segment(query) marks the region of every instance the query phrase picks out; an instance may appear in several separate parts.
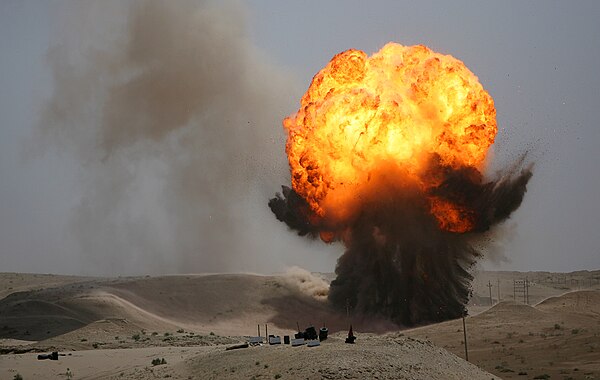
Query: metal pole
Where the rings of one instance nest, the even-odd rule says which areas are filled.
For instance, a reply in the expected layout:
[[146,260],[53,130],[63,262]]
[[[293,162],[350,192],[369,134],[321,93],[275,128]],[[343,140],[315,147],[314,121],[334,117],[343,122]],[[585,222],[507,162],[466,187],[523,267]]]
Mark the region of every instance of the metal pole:
[[260,324],[258,324],[258,336],[260,337],[261,336],[260,329]]
[[489,294],[490,302],[490,306],[493,306],[492,292],[492,288],[491,281],[488,281]]
[[468,346],[467,339],[466,326],[464,313],[462,318],[463,326],[464,339],[465,349],[465,355],[466,361],[469,361],[468,354]]

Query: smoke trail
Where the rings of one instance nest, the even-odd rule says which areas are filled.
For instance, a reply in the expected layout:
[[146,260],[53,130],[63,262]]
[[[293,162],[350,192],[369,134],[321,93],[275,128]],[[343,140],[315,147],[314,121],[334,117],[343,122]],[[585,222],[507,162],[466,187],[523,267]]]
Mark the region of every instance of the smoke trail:
[[283,136],[276,126],[289,105],[283,100],[295,86],[283,71],[269,64],[246,37],[245,10],[237,2],[151,1],[122,3],[72,2],[63,7],[63,30],[58,33],[61,40],[49,52],[48,57],[54,80],[54,92],[41,116],[37,142],[41,147],[51,142],[73,154],[82,166],[81,177],[82,195],[74,212],[71,231],[79,245],[82,266],[90,273],[190,272],[270,269],[256,266],[255,253],[283,249],[285,242],[277,237],[269,241],[271,225],[267,213],[259,205],[269,187],[287,177],[285,165],[275,158],[282,150]]

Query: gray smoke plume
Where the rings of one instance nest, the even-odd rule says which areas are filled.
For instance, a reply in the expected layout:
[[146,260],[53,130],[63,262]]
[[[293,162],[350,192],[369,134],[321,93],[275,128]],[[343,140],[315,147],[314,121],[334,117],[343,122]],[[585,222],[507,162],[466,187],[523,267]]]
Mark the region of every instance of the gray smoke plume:
[[64,25],[57,26],[60,41],[49,51],[48,57],[54,80],[53,94],[41,116],[36,141],[41,147],[50,142],[72,154],[81,164],[81,196],[74,211],[71,233],[77,242],[86,271],[96,273],[183,272],[203,272],[237,270],[258,270],[253,253],[282,250],[286,243],[279,238],[264,239],[273,224],[262,206],[268,189],[288,176],[280,158],[284,142],[279,120],[293,107],[285,99],[295,99],[290,93],[295,86],[285,73],[268,62],[246,37],[244,8],[237,2],[162,1],[151,0],[134,2],[71,2],[62,8]]

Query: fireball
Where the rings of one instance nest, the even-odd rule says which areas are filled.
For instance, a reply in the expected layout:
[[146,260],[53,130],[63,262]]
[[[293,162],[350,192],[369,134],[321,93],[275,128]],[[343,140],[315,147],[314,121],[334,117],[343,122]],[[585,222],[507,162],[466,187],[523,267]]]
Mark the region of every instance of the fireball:
[[350,49],[337,55],[315,76],[303,97],[298,111],[283,121],[288,137],[286,148],[290,167],[293,190],[307,202],[312,212],[319,218],[335,223],[347,219],[360,201],[362,195],[379,182],[374,180],[384,172],[391,173],[399,188],[409,184],[421,190],[427,200],[430,214],[436,219],[441,229],[449,232],[464,233],[473,229],[476,217],[470,207],[455,199],[447,199],[433,194],[432,190],[440,185],[441,176],[432,169],[432,159],[438,163],[433,167],[450,169],[473,168],[480,170],[484,163],[488,149],[493,143],[497,132],[496,112],[492,98],[484,89],[474,74],[459,60],[451,56],[437,53],[424,46],[405,46],[390,42],[378,52],[370,56],[359,50]]
[[331,282],[327,299],[339,310],[351,310],[364,315],[376,314],[387,317],[400,325],[412,325],[456,318],[465,314],[472,278],[470,268],[483,254],[480,250],[488,231],[504,221],[520,206],[532,174],[531,167],[519,169],[519,164],[498,172],[498,179],[484,179],[486,155],[497,134],[496,112],[492,98],[462,62],[452,56],[439,54],[424,46],[404,46],[391,42],[370,57],[360,50],[349,50],[336,55],[315,77],[301,100],[299,111],[282,121],[288,135],[286,150],[290,167],[292,189],[286,186],[268,203],[276,217],[302,236],[318,237],[327,242],[340,241],[347,248],[336,264],[336,279]]

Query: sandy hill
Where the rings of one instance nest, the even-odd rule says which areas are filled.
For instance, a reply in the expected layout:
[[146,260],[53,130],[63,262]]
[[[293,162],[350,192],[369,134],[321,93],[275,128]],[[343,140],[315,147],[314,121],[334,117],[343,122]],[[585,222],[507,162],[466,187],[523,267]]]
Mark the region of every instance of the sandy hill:
[[[506,379],[515,378],[544,378],[544,374],[550,378],[569,379],[591,379],[600,377],[600,294],[597,290],[572,291],[546,300],[534,306],[508,301],[504,301],[483,312],[466,319],[468,337],[469,359],[486,370]],[[464,358],[464,348],[462,320],[455,320],[434,325],[426,326],[406,331],[407,336],[426,338]]]
[[213,379],[271,379],[275,378],[290,379],[424,379],[430,380],[469,379],[495,379],[490,374],[471,364],[426,341],[404,337],[400,334],[391,334],[380,336],[362,334],[355,345],[344,344],[342,334],[331,337],[318,348],[277,346],[228,352],[224,351],[216,351],[191,359],[188,363],[194,378]]
[[573,291],[558,297],[552,297],[547,299],[536,305],[536,308],[544,311],[551,312],[578,314],[583,314],[598,317],[600,317],[600,291]]
[[0,299],[1,299],[12,293],[29,290],[47,288],[49,287],[65,285],[70,283],[86,281],[92,279],[88,277],[47,274],[19,273],[0,273]]
[[[78,282],[52,283],[46,288],[40,288],[12,293],[0,301],[0,338],[39,341],[65,346],[72,337],[65,339],[65,334],[76,332],[80,342],[91,342],[87,334],[93,334],[100,323],[104,332],[115,336],[132,335],[136,332],[155,332],[155,336],[181,329],[206,335],[210,332],[220,335],[255,335],[259,323],[264,334],[264,324],[268,322],[273,332],[291,332],[295,330],[297,321],[303,329],[310,324],[318,326],[326,324],[332,332],[346,330],[349,323],[346,316],[333,311],[322,299],[322,290],[319,286],[320,279],[310,275],[281,277],[238,274],[200,275],[107,279],[83,279]],[[356,320],[352,322],[360,331],[374,332],[395,329],[394,325],[383,320]],[[97,342],[102,337],[95,337]]]
[[[288,345],[270,346],[266,345],[229,351],[222,345],[179,347],[151,347],[127,349],[103,349],[74,351],[56,361],[38,361],[32,353],[0,356],[0,378],[12,379],[18,372],[25,379],[65,379],[70,372],[74,379],[157,379],[161,378],[178,379],[371,379],[439,380],[454,379],[476,380],[481,379],[498,379],[492,375],[429,342],[402,336],[398,334],[382,335],[360,334],[355,345],[344,344],[342,333],[332,335],[318,347],[292,347]],[[152,365],[151,360],[164,359],[164,364]]]

